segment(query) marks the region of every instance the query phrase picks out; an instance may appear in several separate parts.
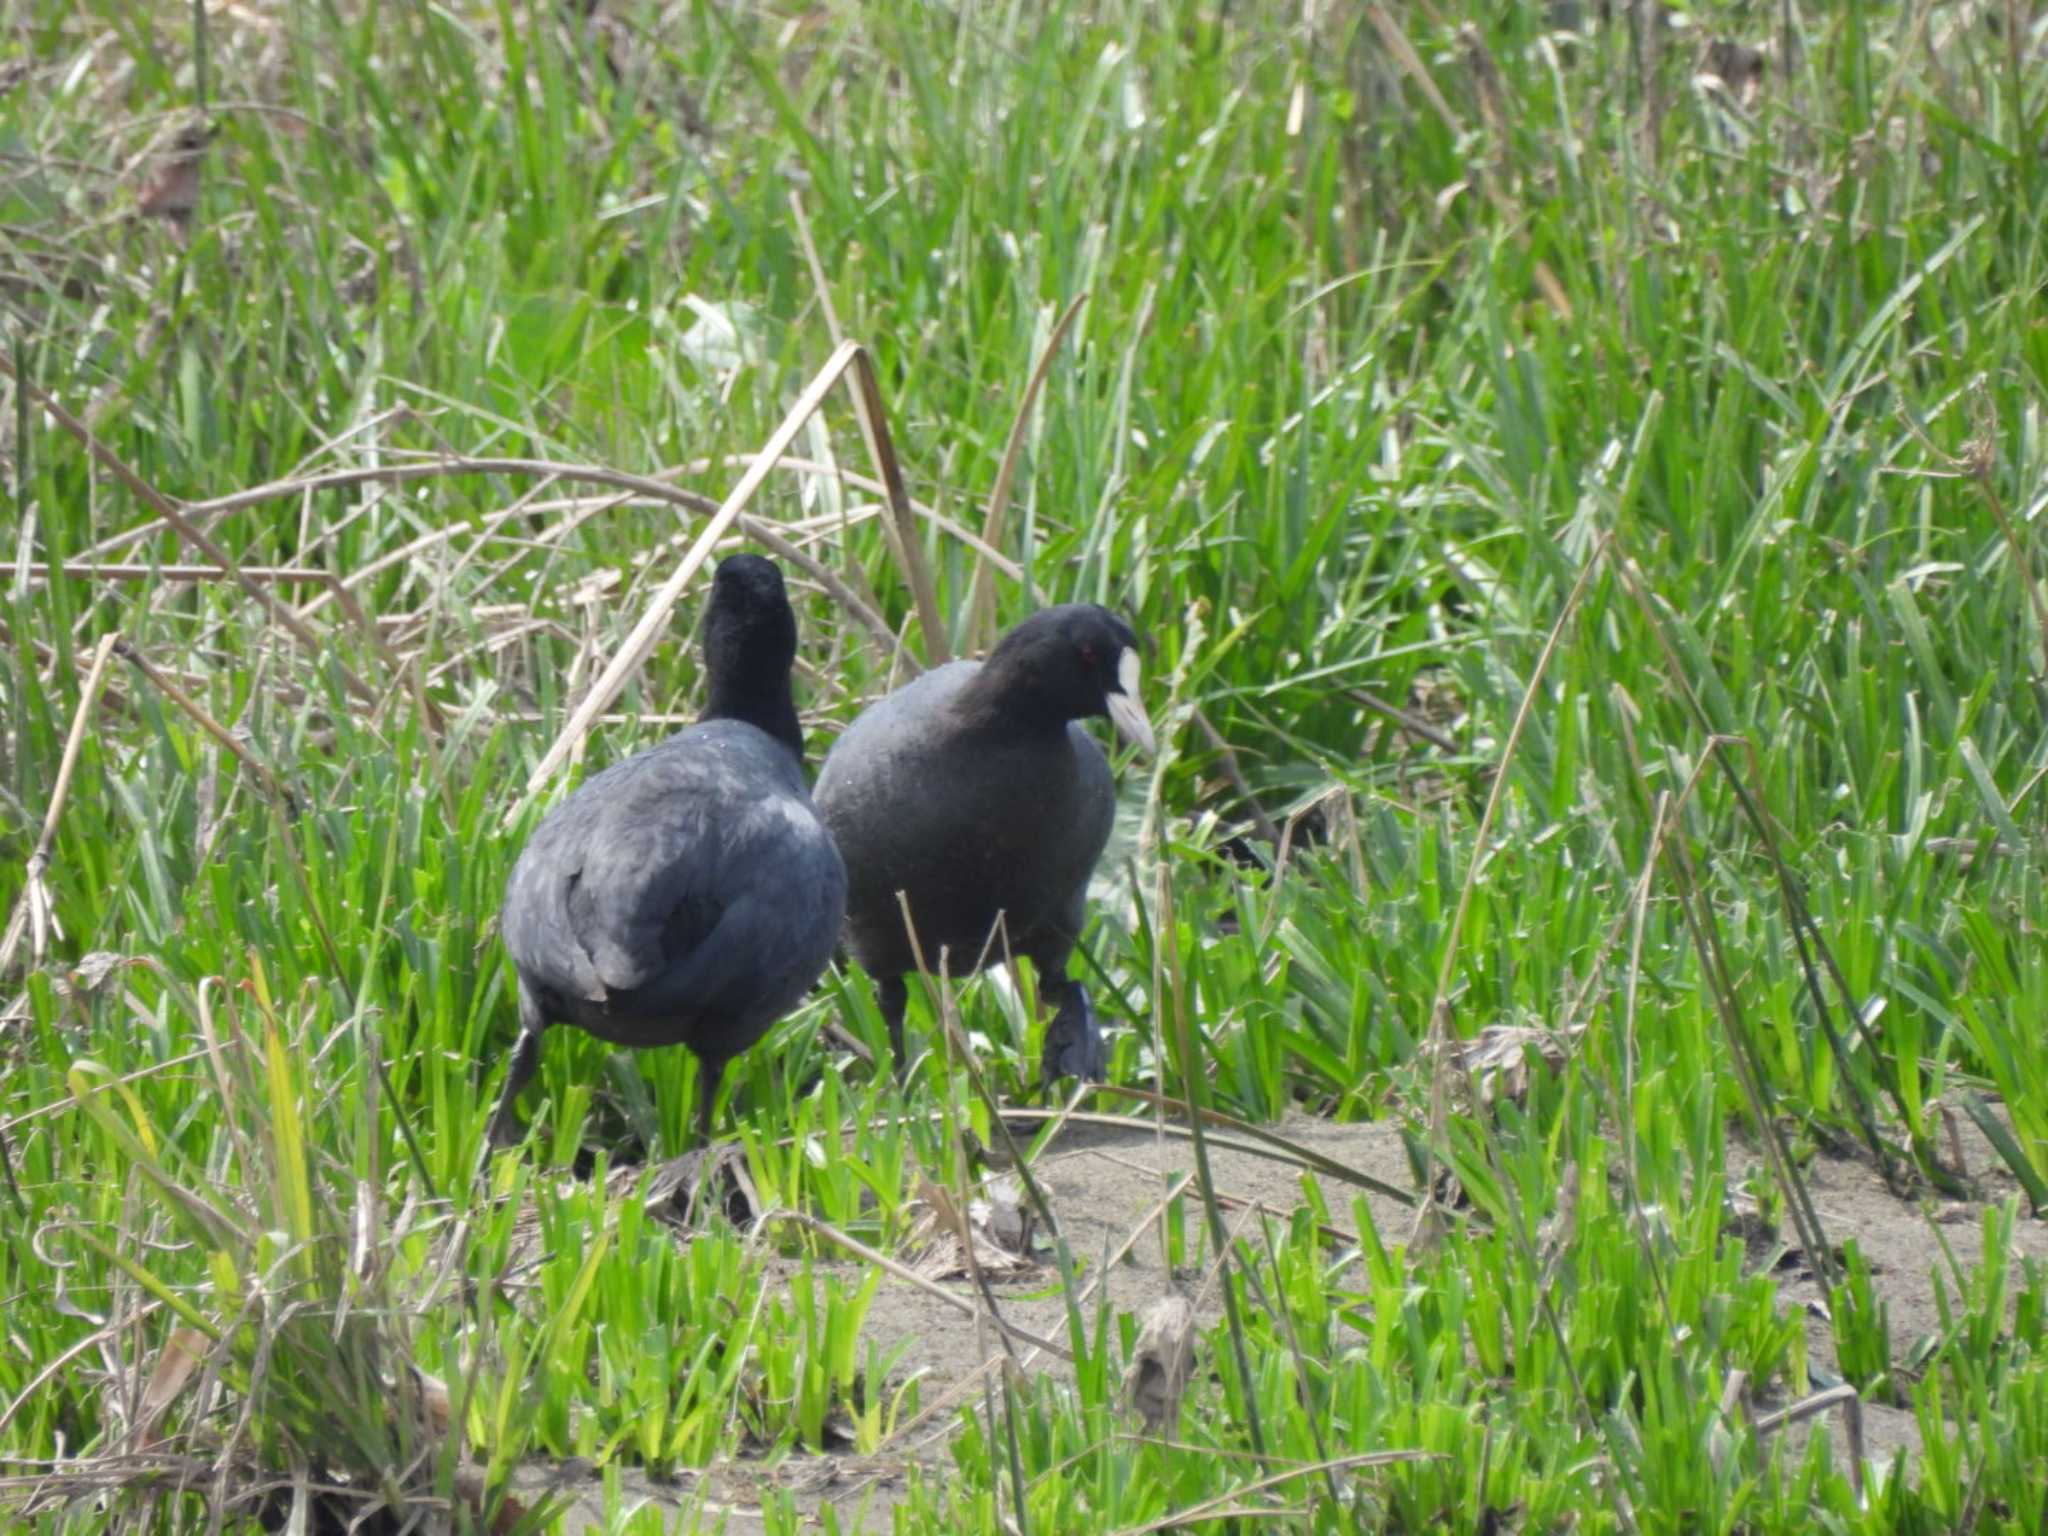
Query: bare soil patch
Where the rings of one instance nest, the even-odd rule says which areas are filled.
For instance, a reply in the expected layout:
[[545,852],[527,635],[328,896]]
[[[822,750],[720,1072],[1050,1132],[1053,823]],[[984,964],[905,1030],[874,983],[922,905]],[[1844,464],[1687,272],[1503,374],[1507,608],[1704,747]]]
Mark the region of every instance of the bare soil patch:
[[[648,1501],[674,1514],[693,1509],[697,1528],[750,1536],[763,1530],[761,1501],[782,1489],[810,1516],[831,1506],[845,1530],[885,1530],[914,1468],[939,1473],[960,1403],[979,1400],[986,1366],[1003,1348],[987,1319],[886,1274],[867,1320],[867,1333],[884,1351],[900,1347],[895,1380],[919,1375],[923,1406],[879,1456],[789,1456],[776,1463],[731,1461],[661,1484],[631,1470],[620,1479],[626,1504]],[[1166,1273],[1159,1236],[1145,1229],[1174,1178],[1193,1174],[1193,1149],[1187,1139],[1129,1125],[1069,1123],[1035,1165],[1087,1283],[1105,1275],[1110,1308],[1136,1314],[1174,1288],[1193,1295],[1203,1276]],[[1853,1238],[1871,1261],[1875,1288],[1888,1310],[1897,1353],[1939,1326],[1934,1275],[1948,1268],[1940,1237],[1967,1271],[1980,1259],[1983,1203],[1900,1200],[1862,1160],[1822,1155],[1804,1168],[1828,1241],[1837,1248]],[[1209,1138],[1213,1176],[1229,1221],[1255,1207],[1283,1217],[1301,1204],[1304,1170],[1273,1151],[1220,1131]],[[1281,1137],[1398,1189],[1413,1183],[1397,1121],[1344,1125],[1299,1116],[1273,1128]],[[1001,1316],[1016,1329],[1063,1345],[1067,1311],[1048,1265],[1026,1279],[991,1283]],[[1801,1254],[1779,1261],[1783,1304],[1806,1315],[1810,1360],[1820,1373],[1836,1369],[1823,1289]],[[1349,1229],[1358,1196],[1384,1244],[1408,1242],[1414,1212],[1396,1199],[1319,1176],[1333,1222]],[[1907,1410],[1867,1402],[1863,1407],[1864,1453],[1881,1459],[1918,1450],[1918,1425]],[[1987,1201],[2001,1201],[2014,1191],[1972,1129],[1962,1143]],[[2048,1223],[2022,1216],[2013,1239],[2017,1252],[2048,1261]],[[590,1475],[566,1486],[593,1526],[603,1519],[601,1484]],[[1826,1431],[1840,1453],[1848,1448],[1839,1412],[1829,1412],[1795,1432]],[[1013,1338],[1013,1348],[1036,1369],[1061,1370],[1060,1360]],[[1220,1315],[1213,1286],[1199,1300],[1197,1319],[1204,1330]],[[1729,1148],[1731,1177],[1756,1160],[1740,1143]],[[1191,1233],[1200,1223],[1199,1200],[1191,1183],[1183,1194]],[[971,1304],[977,1294],[969,1281],[953,1280],[943,1289]],[[550,1469],[532,1466],[519,1479],[524,1488],[545,1483]]]

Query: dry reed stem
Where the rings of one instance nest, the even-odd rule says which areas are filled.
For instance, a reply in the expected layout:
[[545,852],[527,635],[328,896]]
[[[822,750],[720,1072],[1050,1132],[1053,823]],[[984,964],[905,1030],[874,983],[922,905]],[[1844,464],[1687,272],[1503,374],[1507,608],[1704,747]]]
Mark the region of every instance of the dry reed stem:
[[96,647],[67,738],[38,841],[26,863],[24,884],[0,943],[0,975],[10,970],[24,930],[32,933],[31,958],[39,967],[45,959],[54,918],[52,899],[44,877],[90,717],[97,700],[110,660],[121,640],[117,632],[103,636]]
[[[214,581],[231,579],[228,573],[213,565],[201,565],[92,562],[66,562],[60,570],[68,580],[125,580],[155,578],[173,581]],[[331,572],[314,568],[242,566],[242,574],[254,580],[273,582],[306,582],[332,586],[341,584]],[[0,576],[24,576],[31,581],[48,581],[54,568],[45,562],[0,561]]]
[[822,263],[817,250],[807,215],[806,206],[799,190],[793,186],[789,190],[789,204],[798,233],[800,245],[811,273],[815,291],[831,338],[835,345],[845,340],[845,334],[832,298]]
[[[691,460],[644,477],[589,464],[529,459],[438,454],[420,461],[298,474],[183,507],[186,518],[195,524],[268,501],[364,484],[396,484],[468,474],[523,475],[613,486],[701,514],[715,512],[720,504],[713,498],[668,484],[664,476],[707,473],[718,467],[747,469],[759,454],[734,454]],[[912,512],[968,547],[1013,581],[1022,580],[1022,569],[998,551],[983,544],[977,534],[927,504],[911,500]],[[350,590],[417,553],[472,530],[456,524],[424,535],[340,577]],[[873,477],[794,455],[784,455],[774,466],[789,473],[842,480],[847,486],[881,496],[887,487]],[[159,518],[109,536],[79,553],[82,561],[103,560],[168,529],[171,525]],[[487,533],[522,511],[518,506],[486,514],[477,532]],[[811,519],[786,525],[802,532],[838,528],[839,519]],[[564,502],[522,506],[527,511],[557,510]],[[845,520],[856,524],[874,513],[864,511]]]
[[[850,369],[853,373],[863,426],[890,494],[891,507],[897,553],[910,579],[926,629],[928,654],[944,657],[946,639],[937,627],[936,600],[919,543],[905,534],[912,518],[880,409],[880,398],[871,360],[858,342],[843,342],[794,402],[780,424],[648,604],[639,621],[587,691],[566,726],[529,777],[525,794],[536,794],[579,747],[595,719],[618,697],[627,679],[650,656],[684,589],[828,394]],[[656,481],[607,474],[606,483],[627,485],[667,499],[676,493]],[[507,818],[519,814],[515,804]]]
[[883,481],[889,516],[881,522],[898,564],[908,578],[924,638],[927,663],[936,666],[951,659],[951,639],[939,608],[933,582],[917,536],[910,500],[890,434],[878,376],[868,351],[856,345],[852,360],[855,408],[872,459]]

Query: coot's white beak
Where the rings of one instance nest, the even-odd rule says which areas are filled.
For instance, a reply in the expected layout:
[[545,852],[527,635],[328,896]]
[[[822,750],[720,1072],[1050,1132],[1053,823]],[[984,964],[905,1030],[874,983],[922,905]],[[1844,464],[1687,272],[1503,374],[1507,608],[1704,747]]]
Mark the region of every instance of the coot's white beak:
[[1118,732],[1147,756],[1156,754],[1156,743],[1152,729],[1139,697],[1140,663],[1135,649],[1124,648],[1119,656],[1117,691],[1108,692],[1105,697],[1109,717]]

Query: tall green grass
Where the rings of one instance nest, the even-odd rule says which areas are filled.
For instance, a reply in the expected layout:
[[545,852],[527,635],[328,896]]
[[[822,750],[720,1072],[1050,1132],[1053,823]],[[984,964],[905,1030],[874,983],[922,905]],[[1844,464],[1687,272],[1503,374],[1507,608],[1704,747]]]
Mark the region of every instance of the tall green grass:
[[[1946,1127],[1977,1124],[2026,1205],[2048,1204],[2048,1088],[2040,1065],[2044,604],[2041,67],[2009,14],[1930,6],[1624,8],[1576,33],[1545,7],[935,6],[911,0],[783,14],[745,5],[145,8],[23,0],[0,52],[0,218],[8,339],[0,901],[22,916],[3,983],[0,1452],[23,1477],[81,1457],[166,1530],[205,1502],[142,1465],[141,1402],[179,1327],[206,1361],[149,1428],[197,1463],[330,1474],[461,1505],[455,1449],[497,1474],[531,1453],[675,1466],[821,1445],[833,1415],[881,1436],[903,1385],[852,1345],[866,1287],[823,1243],[791,1245],[812,1279],[784,1295],[729,1229],[675,1238],[634,1191],[570,1178],[678,1145],[698,1088],[688,1061],[550,1038],[529,1157],[482,1198],[468,1181],[513,1015],[493,914],[536,802],[521,787],[697,526],[668,503],[525,470],[364,477],[206,508],[255,485],[461,458],[601,465],[720,497],[843,331],[873,351],[948,633],[926,634],[868,489],[825,473],[777,474],[752,506],[927,655],[984,641],[968,595],[986,581],[999,623],[1072,597],[1122,605],[1144,631],[1161,758],[1133,765],[1087,948],[1118,1081],[1246,1118],[1413,1116],[1418,1158],[1454,1172],[1472,1208],[1426,1253],[1350,1214],[1351,1249],[1297,1221],[1228,1244],[1233,1332],[1210,1337],[1180,1443],[1134,1445],[1113,1401],[1130,1322],[1072,1313],[1072,1379],[1026,1381],[967,1414],[897,1529],[1133,1530],[1197,1506],[1316,1530],[1579,1520],[1614,1529],[2021,1528],[2038,1507],[2043,1282],[1992,1209],[1933,1340],[1890,1338],[1846,1253],[1832,1279],[1840,1374],[1920,1416],[1924,1457],[1857,1490],[1838,1456],[1763,1440],[1724,1401],[1732,1372],[1787,1395],[1813,1384],[1804,1337],[1720,1222],[1730,1125],[1784,1146],[1766,1207],[1799,1217],[1798,1161],[1813,1145],[1856,1147],[1906,1192],[1967,1192]],[[911,1027],[936,1050],[906,1097],[859,1058],[885,1045],[864,980],[838,976],[729,1077],[750,1178],[764,1199],[888,1249],[922,1177],[958,1180],[951,1126],[995,1135],[923,998]],[[1431,1115],[1435,1033],[1583,1025],[1562,1073],[1498,1116]],[[892,678],[891,660],[833,596],[797,579],[812,752]],[[587,745],[598,762],[654,741],[697,702],[692,601]],[[199,106],[221,126],[189,231],[135,215],[152,148]],[[1028,1088],[1037,1025],[986,980],[959,989],[960,1024],[996,1094]],[[315,636],[297,641],[244,586],[167,574],[211,557],[153,520],[165,496]],[[452,1384],[451,1439],[373,1413],[416,1367]],[[978,531],[1040,361],[999,540],[1012,580],[938,520]],[[840,396],[798,450],[826,470],[872,471]],[[1759,79],[1707,77],[1715,42],[1766,48]],[[1561,1250],[1536,1241],[1571,1168],[1581,1194]],[[1427,1457],[1264,1480],[1379,1449]],[[86,698],[96,645],[127,645]]]

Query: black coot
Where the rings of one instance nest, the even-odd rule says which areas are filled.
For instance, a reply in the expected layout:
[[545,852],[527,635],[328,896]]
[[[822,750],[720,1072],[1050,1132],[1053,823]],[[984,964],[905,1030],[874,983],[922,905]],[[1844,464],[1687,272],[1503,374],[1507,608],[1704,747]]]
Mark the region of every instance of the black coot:
[[521,1032],[489,1134],[495,1147],[516,1140],[513,1102],[538,1065],[542,1034],[550,1023],[571,1023],[606,1041],[633,1047],[686,1044],[702,1062],[698,1133],[708,1141],[714,1096],[725,1064],[752,1045],[811,988],[832,954],[842,926],[846,885],[842,862],[805,789],[800,727],[789,687],[797,630],[779,570],[761,557],[735,554],[718,565],[703,629],[709,703],[699,723],[593,776],[542,821],[513,869],[502,917],[502,934],[518,973]]
[[1007,633],[984,663],[954,662],[935,669],[880,700],[856,718],[827,756],[817,783],[817,806],[837,843],[848,872],[847,940],[853,956],[876,979],[899,1070],[906,1062],[902,1034],[906,974],[918,968],[897,894],[906,892],[919,950],[932,969],[946,950],[949,973],[961,974],[1009,954],[1032,959],[1042,995],[1058,1004],[1045,1038],[1041,1069],[1045,1083],[1069,1075],[1099,1081],[1105,1068],[1102,1043],[1085,988],[1065,974],[1069,955],[1084,924],[1087,882],[1113,828],[1114,786],[1104,753],[1076,720],[1105,714],[1126,737],[1149,753],[1154,738],[1138,695],[1139,661],[1132,629],[1100,605],[1076,604],[1042,610]]

